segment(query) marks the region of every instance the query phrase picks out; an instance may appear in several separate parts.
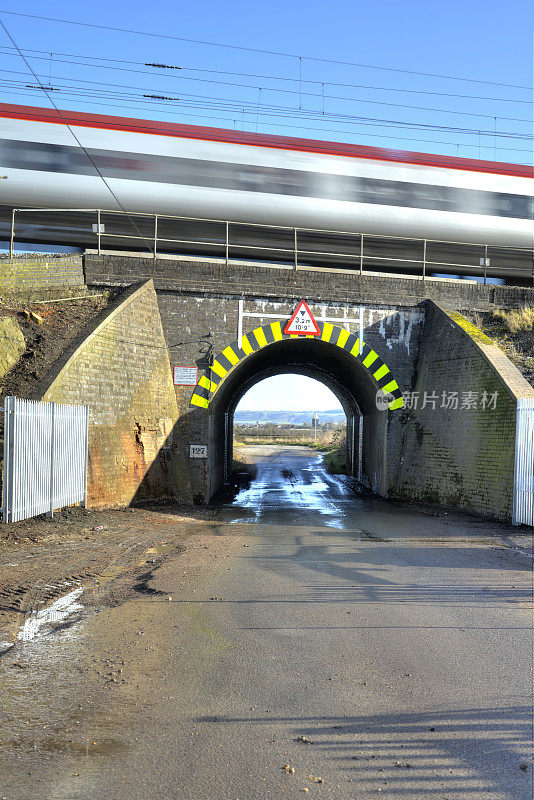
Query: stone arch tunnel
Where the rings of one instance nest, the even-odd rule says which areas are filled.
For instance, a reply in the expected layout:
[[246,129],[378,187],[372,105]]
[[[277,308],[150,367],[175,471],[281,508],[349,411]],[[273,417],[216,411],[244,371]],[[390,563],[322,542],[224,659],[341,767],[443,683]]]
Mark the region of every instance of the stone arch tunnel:
[[283,333],[281,323],[275,322],[255,329],[225,348],[213,361],[207,375],[202,376],[192,396],[191,405],[203,408],[208,414],[209,496],[213,495],[221,485],[227,481],[231,471],[234,411],[243,395],[256,383],[274,375],[288,372],[303,374],[323,382],[339,399],[347,418],[348,461],[354,474],[375,491],[385,495],[388,458],[388,452],[397,432],[395,425],[388,424],[389,415],[402,407],[404,403],[399,386],[389,367],[372,348],[346,329],[326,322],[319,324],[319,336],[293,336]]

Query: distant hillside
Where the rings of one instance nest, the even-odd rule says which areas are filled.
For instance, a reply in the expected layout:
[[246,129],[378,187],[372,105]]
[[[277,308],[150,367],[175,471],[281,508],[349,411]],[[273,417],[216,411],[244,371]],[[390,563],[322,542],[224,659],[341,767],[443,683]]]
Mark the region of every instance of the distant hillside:
[[[269,423],[288,424],[311,424],[313,411],[292,411],[288,410],[270,411],[250,411],[236,410],[234,418],[235,423],[257,423],[264,424]],[[318,423],[333,422],[345,422],[345,413],[341,410],[330,410],[318,412]]]

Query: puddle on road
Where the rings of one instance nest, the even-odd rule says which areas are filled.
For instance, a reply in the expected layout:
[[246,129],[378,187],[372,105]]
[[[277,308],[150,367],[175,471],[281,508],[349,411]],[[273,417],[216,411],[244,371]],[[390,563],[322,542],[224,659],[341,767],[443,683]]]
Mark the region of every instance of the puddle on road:
[[85,607],[76,601],[84,591],[84,587],[80,587],[57,599],[52,605],[33,613],[27,618],[17,636],[18,640],[28,642],[37,636],[52,632],[79,619]]
[[[249,486],[238,492],[233,501],[227,508],[236,511],[239,515],[233,522],[274,522],[278,521],[282,524],[302,523],[302,514],[309,514],[313,516],[312,523],[316,524],[316,514],[320,515],[328,527],[343,528],[344,504],[350,499],[346,489],[333,475],[327,477],[321,464],[321,458],[315,456],[310,460],[315,466],[315,470],[308,466],[302,468],[301,464],[288,464],[285,457],[280,458],[281,463],[276,463],[277,458],[268,463],[262,461],[258,465],[258,473]],[[333,493],[331,483],[336,483],[337,492]],[[242,515],[250,513],[249,520]],[[309,466],[310,459],[303,462]]]

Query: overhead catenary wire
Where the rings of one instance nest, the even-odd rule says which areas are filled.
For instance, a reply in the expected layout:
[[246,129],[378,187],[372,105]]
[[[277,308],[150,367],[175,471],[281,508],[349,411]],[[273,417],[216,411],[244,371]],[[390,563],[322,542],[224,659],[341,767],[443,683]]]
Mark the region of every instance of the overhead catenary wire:
[[[65,53],[55,51],[53,55],[58,63],[66,63],[92,67],[144,74],[154,74],[145,70],[136,70],[120,67],[110,67],[109,63],[159,67],[160,68],[181,70],[185,72],[196,72],[230,76],[247,77],[264,80],[282,81],[286,82],[340,87],[369,89],[375,91],[379,91],[449,97],[513,103],[530,105],[534,105],[534,101],[530,99],[495,97],[485,95],[463,94],[456,92],[444,92],[411,88],[378,86],[369,84],[352,83],[304,78],[300,79],[287,76],[271,75],[224,70],[209,69],[205,67],[193,67],[183,64],[179,66],[173,65],[163,65],[126,59],[108,58],[86,54]],[[49,51],[26,48],[21,48],[24,53],[39,53],[44,55],[38,56],[31,56],[32,59],[49,60]],[[63,61],[57,56],[106,62],[106,64],[90,64],[68,61]],[[13,49],[0,45],[0,51]]]
[[[151,253],[153,252],[152,247],[146,238],[142,235],[133,219],[128,213],[121,202],[87,150],[83,145],[71,126],[65,118],[48,92],[44,88],[47,98],[67,128],[78,145],[83,151],[115,201],[129,220],[132,226],[146,245]],[[0,25],[16,49],[19,50],[16,42],[8,30],[0,16]],[[26,59],[22,52],[19,51],[20,56],[37,82],[39,81],[33,69]]]
[[[256,113],[256,107],[249,106],[246,112],[243,103],[239,102],[234,106],[223,102],[199,103],[194,100],[181,99],[180,111],[193,109],[214,110],[229,114],[231,118],[244,112],[249,116]],[[145,104],[145,100],[138,94],[121,96],[116,93],[110,93],[104,94],[90,91],[80,92],[66,90],[61,97],[76,97],[114,100],[112,107],[121,107],[132,110],[141,110],[141,106],[132,106],[130,102],[126,105],[116,101],[133,99],[138,103]],[[382,127],[387,128],[396,127],[390,122],[386,121],[379,123],[372,119],[366,118],[351,118],[347,119],[340,116],[333,121],[338,124],[350,126],[364,126],[376,128]],[[479,129],[455,129],[449,128],[442,131],[468,136],[479,136],[510,138],[503,132],[486,131]],[[344,129],[324,128],[311,128],[300,123],[302,119],[320,121],[322,115],[318,112],[313,115],[306,116],[299,118],[299,129],[304,130],[311,130],[346,134],[351,132]],[[285,111],[271,107],[265,107],[261,109],[264,116],[276,119],[292,119],[295,115],[294,110]],[[388,137],[381,133],[380,137],[451,145],[450,141],[423,139],[408,139],[404,137]],[[531,152],[531,150],[512,148],[499,145],[500,150],[514,150],[518,152]],[[153,105],[157,102],[160,113],[166,113],[161,108],[163,101],[147,101],[146,105]],[[228,120],[228,118],[216,118],[198,114],[193,114],[195,118]],[[344,144],[333,141],[331,146],[343,148]],[[420,131],[421,128],[407,124],[402,126]],[[277,127],[290,127],[293,131],[295,126],[287,126],[277,123]],[[18,96],[22,92],[12,91],[9,93]],[[157,132],[157,120],[154,120],[154,131]],[[357,131],[358,136],[368,135]],[[111,104],[101,102],[100,105],[105,106]],[[162,129],[162,134],[166,135],[166,130]],[[470,146],[466,142],[461,146]],[[27,92],[32,90],[25,90],[26,98]],[[23,87],[12,87],[15,89]],[[79,114],[84,112],[75,112]]]
[[[189,98],[195,101],[202,100],[209,104],[221,103],[232,109],[249,108],[255,112],[259,109],[263,111],[279,111],[305,117],[327,117],[337,120],[354,120],[360,122],[368,122],[374,125],[395,126],[408,129],[448,131],[448,132],[485,135],[501,138],[530,140],[534,138],[532,134],[508,131],[498,131],[479,128],[469,128],[431,123],[406,122],[401,120],[379,118],[362,115],[340,114],[332,112],[324,113],[310,109],[297,109],[287,106],[269,105],[243,101],[238,99],[232,100],[205,95],[182,93],[181,98],[163,96],[163,99],[175,101],[185,101]],[[162,90],[145,87],[136,90],[129,86],[123,85],[81,80],[77,82],[94,86],[115,87],[122,91],[117,91],[113,88],[89,90],[95,92],[94,96],[98,96],[97,91],[106,92],[110,95],[118,95],[123,98],[145,96],[149,94],[153,99]],[[73,85],[64,88],[83,91],[85,87]],[[44,90],[50,88],[44,83],[37,87]],[[267,91],[261,87],[256,87],[260,92]],[[39,79],[34,72],[35,78],[39,83]],[[67,79],[56,79],[56,83],[61,80]]]
[[204,40],[200,40],[169,34],[165,34],[86,22],[6,10],[0,9],[0,13],[21,17],[37,19],[57,23],[130,34],[154,38],[185,42],[201,45],[281,57],[297,60],[301,59],[307,61],[378,70],[424,77],[428,77],[466,82],[532,91],[534,87],[501,82],[489,81],[461,76],[447,75],[375,65],[321,57],[278,51]]
[[[340,100],[353,103],[377,105],[436,113],[483,118],[494,120],[496,114],[487,114],[478,112],[454,110],[423,106],[418,106],[364,98],[358,98],[329,94],[327,100]],[[276,93],[294,95],[299,97],[299,111],[302,110],[302,97],[322,99],[322,93],[309,92],[293,89],[282,89],[246,84],[184,76],[179,76],[183,80],[256,90],[268,91]],[[107,82],[85,80],[80,78],[69,78],[79,83],[131,89],[129,85]],[[531,123],[530,119],[498,115],[498,119],[508,121]],[[12,74],[22,74],[18,71],[1,68],[0,72]],[[153,93],[163,93],[160,89],[146,89],[142,90]],[[138,71],[151,76],[152,73],[145,71]],[[69,80],[66,78],[56,77],[56,80]]]

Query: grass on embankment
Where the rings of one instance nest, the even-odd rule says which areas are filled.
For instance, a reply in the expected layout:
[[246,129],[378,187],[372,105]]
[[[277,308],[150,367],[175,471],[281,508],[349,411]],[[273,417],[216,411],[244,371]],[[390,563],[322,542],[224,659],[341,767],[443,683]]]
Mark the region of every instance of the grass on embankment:
[[534,306],[526,305],[519,308],[509,309],[496,309],[490,312],[480,312],[472,314],[473,321],[508,357],[522,373],[527,380],[534,386]]

